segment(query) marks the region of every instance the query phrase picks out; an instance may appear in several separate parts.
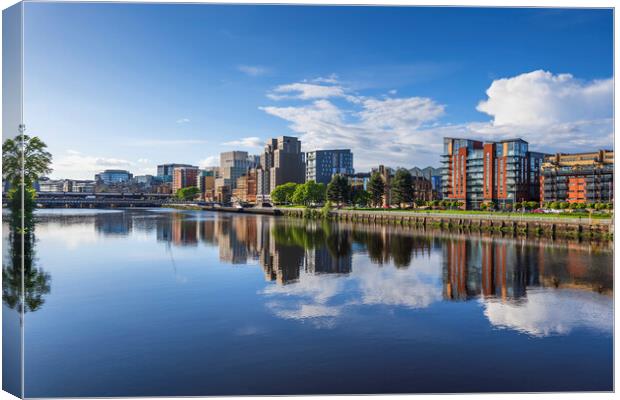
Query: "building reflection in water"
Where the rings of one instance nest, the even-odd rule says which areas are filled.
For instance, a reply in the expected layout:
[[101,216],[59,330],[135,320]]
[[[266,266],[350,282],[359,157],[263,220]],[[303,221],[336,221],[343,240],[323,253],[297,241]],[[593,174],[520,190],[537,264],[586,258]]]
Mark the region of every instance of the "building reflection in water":
[[[567,287],[584,289],[611,294],[613,278],[612,269],[612,253],[579,242],[544,246],[526,240],[482,237],[469,239],[459,234],[444,234],[433,236],[423,232],[401,230],[394,227],[349,225],[310,221],[300,221],[262,217],[221,215],[198,218],[191,213],[173,212],[156,220],[157,240],[167,242],[175,246],[195,246],[199,243],[218,247],[220,261],[231,264],[259,263],[263,269],[266,280],[285,285],[299,280],[302,272],[308,274],[351,274],[354,250],[366,253],[370,261],[378,266],[391,265],[398,269],[409,269],[416,259],[429,258],[434,248],[441,253],[443,290],[443,298],[447,300],[465,300],[479,297],[518,301],[526,296],[528,287]],[[113,234],[132,228],[131,218],[114,216],[113,222],[97,224],[98,230]]]
[[[423,308],[440,301],[462,301],[476,299],[483,302],[485,315],[494,326],[521,330],[533,335],[561,334],[573,326],[597,326],[586,307],[577,313],[567,310],[567,305],[572,303],[571,310],[584,304],[594,307],[601,316],[609,312],[607,303],[613,288],[613,254],[610,246],[589,243],[548,241],[481,236],[475,237],[454,233],[417,231],[411,228],[293,220],[281,218],[174,211],[165,213],[110,215],[94,220],[97,231],[106,235],[118,236],[126,232],[156,230],[156,239],[172,246],[217,246],[220,262],[232,265],[259,264],[266,280],[275,283],[263,292],[270,298],[268,305],[278,317],[298,319],[309,318],[318,325],[331,325],[345,308],[354,304],[401,306],[411,308]],[[357,288],[357,295],[345,300],[339,294],[351,294],[351,288]],[[582,299],[575,291],[603,297]],[[555,318],[548,317],[551,305],[564,312],[554,312]],[[599,327],[608,331],[608,323]],[[538,319],[532,315],[548,315]]]
[[99,233],[108,236],[127,236],[133,231],[133,222],[134,220],[131,213],[121,212],[112,212],[108,213],[101,213],[93,215],[95,230]]
[[456,300],[463,300],[481,296],[517,301],[525,297],[528,287],[559,287],[583,289],[604,293],[611,293],[613,286],[612,253],[599,253],[583,250],[583,245],[577,245],[557,248],[531,245],[526,242],[484,238],[479,240],[449,239],[445,241],[443,248],[443,291],[445,299]]

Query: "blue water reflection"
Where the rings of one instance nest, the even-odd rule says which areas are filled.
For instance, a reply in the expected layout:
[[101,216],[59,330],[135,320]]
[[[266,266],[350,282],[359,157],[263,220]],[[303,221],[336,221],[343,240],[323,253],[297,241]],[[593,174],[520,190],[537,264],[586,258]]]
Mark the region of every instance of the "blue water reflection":
[[407,228],[310,222],[269,217],[168,210],[50,210],[37,214],[37,266],[51,275],[51,289],[38,311],[26,314],[26,396],[67,396],[269,394],[605,390],[612,390],[613,269],[611,244],[541,241],[417,231]]

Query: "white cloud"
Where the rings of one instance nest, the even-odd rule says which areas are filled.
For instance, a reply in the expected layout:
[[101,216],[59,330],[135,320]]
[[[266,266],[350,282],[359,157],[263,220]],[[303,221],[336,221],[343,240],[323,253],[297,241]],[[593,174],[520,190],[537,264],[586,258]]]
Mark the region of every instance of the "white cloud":
[[315,99],[322,99],[332,97],[345,97],[345,92],[344,88],[338,85],[324,85],[299,82],[297,83],[287,84],[278,86],[270,93],[266,96],[274,100],[291,99],[300,99],[304,100]]
[[363,125],[372,129],[390,128],[415,129],[430,121],[435,120],[444,114],[445,106],[438,104],[431,99],[418,97],[411,97],[409,98],[401,98],[395,99],[389,98],[381,100],[377,99],[368,99],[363,101],[363,109],[359,114]]
[[233,146],[253,148],[261,148],[264,143],[264,141],[257,137],[247,137],[242,139],[234,140],[222,143],[224,145],[229,146]]
[[182,124],[189,123],[190,121],[190,119],[186,118],[181,118],[176,121],[177,124]]
[[238,65],[237,69],[247,75],[252,76],[254,77],[263,75],[269,72],[270,71],[266,68],[262,66],[254,65]]
[[94,175],[106,169],[127,169],[135,175],[154,174],[156,171],[156,165],[151,164],[151,160],[144,158],[139,158],[132,160],[101,156],[90,155],[74,150],[66,150],[65,153],[53,158],[52,165],[52,172],[51,177],[55,179],[65,178],[70,179],[94,179]]
[[[289,122],[289,128],[300,136],[304,151],[333,148],[351,148],[355,156],[355,169],[365,170],[381,163],[393,166],[439,165],[443,136],[465,137],[490,140],[520,137],[528,141],[532,150],[549,152],[560,151],[575,151],[608,147],[613,143],[613,120],[612,116],[613,80],[581,81],[569,74],[556,75],[542,70],[494,81],[487,90],[487,99],[480,102],[477,109],[493,117],[488,121],[451,124],[441,120],[446,114],[446,106],[429,97],[395,97],[397,92],[394,88],[388,92],[391,96],[362,96],[347,89],[341,85],[335,76],[331,79],[319,78],[311,81],[278,86],[266,96],[278,100],[289,99],[308,100],[302,104],[259,107],[265,112]],[[333,98],[344,99],[344,103],[334,103]]]
[[361,98],[353,110],[342,109],[326,99],[316,100],[309,104],[285,107],[261,107],[265,112],[290,122],[289,128],[301,136],[302,143],[305,151],[318,149],[339,148],[351,148],[355,156],[355,168],[369,168],[382,163],[386,163],[409,166],[414,164],[414,159],[433,147],[428,144],[437,140],[432,133],[416,130],[433,121],[443,114],[443,106],[427,98],[412,97],[400,99],[385,99]]
[[582,151],[586,148],[592,150],[604,147],[610,147],[613,142],[613,79],[587,81],[578,80],[570,74],[561,74],[555,75],[550,72],[538,70],[509,78],[495,80],[486,92],[488,98],[478,103],[477,110],[492,116],[492,120],[488,122],[467,124],[463,127],[479,137],[494,139],[513,137],[521,137],[530,143],[530,148],[549,152],[562,151]]
[[326,77],[320,77],[312,80],[313,82],[322,83],[328,83],[333,84],[338,83],[338,75],[334,73],[333,73]]
[[211,155],[199,161],[198,165],[202,168],[212,167],[215,166],[219,166],[219,156],[215,155]]
[[122,159],[96,156],[86,155],[78,152],[72,151],[53,160],[52,165],[53,173],[55,177],[63,178],[84,179],[94,179],[94,175],[106,169],[129,169],[134,163],[128,160]]
[[525,73],[514,77],[495,80],[486,91],[488,98],[478,104],[477,110],[493,116],[493,126],[544,126],[589,120],[605,119],[612,117],[613,85],[613,79],[598,80],[587,82],[578,80],[569,74],[561,74],[555,75],[546,71],[538,70],[529,73]]

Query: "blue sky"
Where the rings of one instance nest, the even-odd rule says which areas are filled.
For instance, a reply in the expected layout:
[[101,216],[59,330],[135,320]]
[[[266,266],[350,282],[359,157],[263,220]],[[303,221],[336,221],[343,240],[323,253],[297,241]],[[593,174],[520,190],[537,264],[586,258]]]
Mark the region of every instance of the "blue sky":
[[613,146],[613,15],[611,10],[276,6],[26,3],[25,14],[25,118],[29,133],[45,139],[54,155],[54,177],[89,178],[103,168],[127,168],[137,174],[154,173],[157,163],[184,162],[205,165],[217,163],[218,152],[235,149],[258,153],[269,136],[294,135],[301,137],[303,150],[349,147],[354,150],[356,170],[363,171],[381,162],[393,166],[438,166],[443,135],[474,137],[490,140],[518,136],[528,139],[533,150],[568,151]]

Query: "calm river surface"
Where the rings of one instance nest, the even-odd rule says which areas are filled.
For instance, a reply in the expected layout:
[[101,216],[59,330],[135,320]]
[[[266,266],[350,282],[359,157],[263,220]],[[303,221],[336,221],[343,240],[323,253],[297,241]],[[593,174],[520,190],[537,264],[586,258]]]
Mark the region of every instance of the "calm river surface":
[[[405,228],[313,222],[269,217],[158,209],[154,210],[42,210],[37,213],[36,239],[27,289],[33,309],[25,314],[25,384],[27,397],[259,394],[612,390],[613,258],[611,243],[597,244],[510,239],[421,231]],[[11,319],[11,280],[5,278],[3,316]],[[11,260],[5,249],[3,263],[5,271]],[[7,228],[2,229],[7,248]]]

